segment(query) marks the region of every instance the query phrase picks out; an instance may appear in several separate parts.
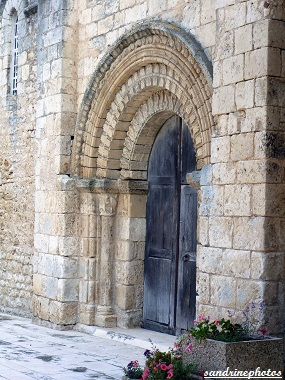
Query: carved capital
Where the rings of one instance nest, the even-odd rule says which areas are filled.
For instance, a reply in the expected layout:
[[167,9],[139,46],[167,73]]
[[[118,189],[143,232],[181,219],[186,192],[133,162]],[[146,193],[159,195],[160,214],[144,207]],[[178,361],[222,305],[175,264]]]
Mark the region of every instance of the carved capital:
[[115,194],[100,194],[99,197],[99,212],[101,216],[111,216],[115,214],[116,212],[117,202],[118,196]]

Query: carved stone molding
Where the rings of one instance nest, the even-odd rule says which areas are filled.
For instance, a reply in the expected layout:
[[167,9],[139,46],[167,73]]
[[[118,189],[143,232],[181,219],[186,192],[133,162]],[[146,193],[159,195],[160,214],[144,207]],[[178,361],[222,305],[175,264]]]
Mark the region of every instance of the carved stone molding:
[[108,194],[146,194],[148,190],[148,186],[147,181],[127,180],[117,179],[119,180],[110,180],[104,179],[92,180],[88,180],[76,179],[76,185],[77,189],[82,192],[87,192],[101,194],[101,193]]
[[[212,93],[211,74],[212,69],[202,49],[192,36],[176,26],[168,23],[158,22],[150,22],[141,25],[132,32],[125,34],[106,56],[96,72],[84,97],[76,128],[75,141],[72,156],[72,169],[73,175],[83,178],[119,178],[120,174],[123,149],[116,137],[116,132],[121,134],[121,141],[125,140],[124,147],[128,142],[126,141],[131,121],[142,105],[156,93],[166,89],[177,101],[170,103],[162,110],[187,116],[189,120],[185,120],[192,130],[198,161],[200,167],[209,162],[211,129],[213,124],[211,109],[211,97]],[[176,104],[180,105],[180,113],[177,113]]]
[[117,203],[117,195],[113,194],[100,194],[99,197],[99,212],[101,216],[110,216],[115,215],[116,211]]

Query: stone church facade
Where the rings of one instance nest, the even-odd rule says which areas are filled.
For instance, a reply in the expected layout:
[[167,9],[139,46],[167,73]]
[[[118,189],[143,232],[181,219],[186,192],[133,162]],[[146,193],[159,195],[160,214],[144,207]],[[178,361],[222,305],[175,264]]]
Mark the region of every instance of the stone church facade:
[[198,192],[196,306],[197,312],[216,318],[227,316],[227,311],[243,310],[253,301],[265,303],[257,318],[274,333],[283,333],[285,265],[285,134],[285,5],[283,0],[157,0],[1,0],[0,5],[1,16],[0,45],[0,108],[0,307],[2,311],[32,316],[37,322],[63,329],[79,324],[86,325],[133,327],[142,324],[144,303],[144,270],[146,239],[148,183],[148,163],[156,137],[166,121],[175,116],[188,125],[196,155],[196,169],[187,174],[187,184]]

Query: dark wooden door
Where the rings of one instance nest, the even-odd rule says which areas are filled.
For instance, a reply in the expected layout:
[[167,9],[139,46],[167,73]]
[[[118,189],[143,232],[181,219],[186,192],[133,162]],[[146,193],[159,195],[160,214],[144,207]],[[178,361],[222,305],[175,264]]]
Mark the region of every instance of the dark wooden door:
[[194,170],[196,166],[195,152],[190,134],[187,126],[183,124],[179,117],[174,116],[163,125],[157,136],[150,155],[148,170],[148,182],[149,188],[147,204],[147,221],[145,267],[143,321],[143,327],[157,331],[176,334],[190,327],[193,323],[195,312],[196,274],[196,236],[197,214],[197,197],[196,190],[190,187],[186,181],[186,174]]

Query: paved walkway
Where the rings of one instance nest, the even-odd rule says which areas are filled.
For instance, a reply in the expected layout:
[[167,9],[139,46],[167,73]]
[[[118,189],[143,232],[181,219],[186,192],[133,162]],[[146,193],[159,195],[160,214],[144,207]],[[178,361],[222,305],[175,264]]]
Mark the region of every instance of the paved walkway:
[[173,345],[175,338],[168,335],[156,333],[141,329],[124,330],[117,328],[113,329],[87,328],[79,327],[81,331],[58,331],[32,324],[31,320],[15,316],[0,314],[0,379],[13,380],[85,380],[89,379],[106,380],[119,380],[123,375],[123,368],[132,360],[138,359],[142,365],[144,361],[143,350],[151,347],[150,338],[156,346],[166,350]]

